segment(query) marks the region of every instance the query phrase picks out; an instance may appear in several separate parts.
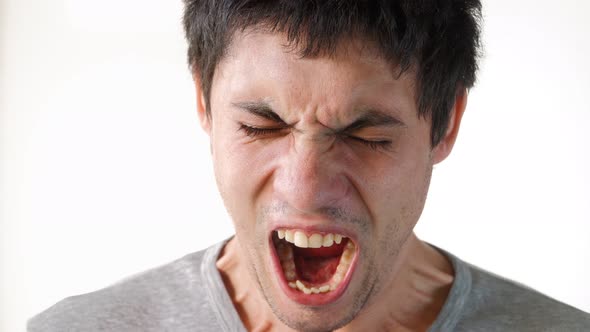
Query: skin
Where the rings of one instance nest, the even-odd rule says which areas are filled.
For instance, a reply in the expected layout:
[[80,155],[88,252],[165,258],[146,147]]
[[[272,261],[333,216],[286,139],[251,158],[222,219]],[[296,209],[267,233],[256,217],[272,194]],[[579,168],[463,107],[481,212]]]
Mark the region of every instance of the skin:
[[[207,112],[199,82],[196,78],[198,109],[202,127],[209,134],[217,184],[227,209],[235,225],[236,235],[226,246],[218,261],[218,267],[242,321],[249,330],[303,330],[307,331],[352,330],[426,330],[441,309],[453,281],[453,272],[449,262],[437,251],[417,239],[413,232],[424,206],[433,166],[447,157],[454,143],[466,102],[466,92],[458,93],[446,135],[436,147],[430,146],[430,121],[418,116],[413,72],[397,77],[394,66],[384,60],[368,45],[353,41],[343,43],[332,57],[302,58],[285,46],[287,42],[284,35],[251,30],[235,35],[226,55],[218,65],[213,80],[210,99],[211,111]],[[271,261],[270,233],[278,226],[321,230],[328,228],[352,235],[359,250],[358,263],[345,293],[335,302],[321,306],[303,306],[291,300],[281,289]],[[380,114],[379,121],[360,128],[348,128],[351,124],[368,114]],[[243,129],[243,125],[266,129],[256,136]]]

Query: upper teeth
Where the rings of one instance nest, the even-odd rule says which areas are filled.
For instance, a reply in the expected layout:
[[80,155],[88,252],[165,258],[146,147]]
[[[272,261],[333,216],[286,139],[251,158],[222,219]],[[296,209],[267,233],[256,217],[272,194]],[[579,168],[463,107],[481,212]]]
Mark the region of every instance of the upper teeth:
[[344,236],[337,234],[328,233],[323,235],[318,233],[314,233],[308,237],[305,233],[301,231],[289,230],[277,230],[277,234],[280,239],[284,239],[288,242],[292,243],[296,246],[302,248],[311,248],[330,247],[335,243],[340,244]]

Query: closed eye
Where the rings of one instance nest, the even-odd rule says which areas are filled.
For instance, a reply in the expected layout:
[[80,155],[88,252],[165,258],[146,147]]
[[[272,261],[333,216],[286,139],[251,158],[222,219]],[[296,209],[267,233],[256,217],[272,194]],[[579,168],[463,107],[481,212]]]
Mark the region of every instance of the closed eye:
[[392,145],[392,141],[388,140],[369,140],[361,138],[356,136],[351,136],[349,135],[345,137],[354,141],[362,144],[374,150],[385,149],[383,150],[388,150],[390,149]]
[[[280,134],[287,128],[285,127],[256,127],[244,124],[240,124],[239,130],[243,130],[248,137],[257,138],[262,138],[275,135]],[[360,137],[350,135],[346,135],[345,138],[349,139],[362,144],[374,150],[380,150],[378,149],[389,150],[392,145],[392,141],[388,140],[370,140],[364,139]]]
[[240,130],[244,131],[247,136],[252,137],[267,136],[277,134],[287,128],[283,127],[257,127],[251,126],[244,124],[240,124],[240,126],[239,130]]

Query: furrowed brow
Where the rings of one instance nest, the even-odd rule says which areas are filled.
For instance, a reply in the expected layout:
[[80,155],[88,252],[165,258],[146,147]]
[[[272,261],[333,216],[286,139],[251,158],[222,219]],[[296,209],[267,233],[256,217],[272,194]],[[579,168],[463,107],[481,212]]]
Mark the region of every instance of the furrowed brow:
[[352,123],[341,130],[343,132],[353,132],[364,128],[371,127],[397,127],[399,126],[404,127],[406,126],[402,121],[397,118],[377,110],[369,110]]
[[275,122],[284,124],[285,123],[278,114],[276,114],[268,104],[264,102],[238,102],[236,103],[232,103],[233,106],[258,116]]

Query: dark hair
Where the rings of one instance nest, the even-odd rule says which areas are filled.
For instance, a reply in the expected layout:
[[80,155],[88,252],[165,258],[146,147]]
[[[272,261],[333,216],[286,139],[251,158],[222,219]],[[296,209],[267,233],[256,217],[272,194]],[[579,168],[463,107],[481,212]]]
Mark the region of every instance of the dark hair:
[[269,31],[286,33],[289,43],[297,47],[302,57],[333,54],[338,44],[356,37],[373,42],[386,60],[399,65],[399,75],[411,68],[416,72],[419,116],[431,117],[431,145],[436,146],[445,134],[451,110],[459,89],[470,89],[476,81],[477,62],[480,51],[480,38],[481,4],[479,0],[276,0],[184,0],[185,6],[183,23],[188,43],[188,60],[193,74],[199,75],[208,111],[211,85],[215,69],[228,47],[235,32],[250,27],[263,27]]

